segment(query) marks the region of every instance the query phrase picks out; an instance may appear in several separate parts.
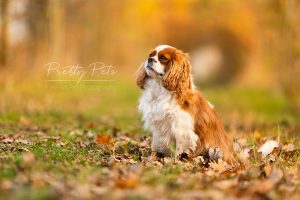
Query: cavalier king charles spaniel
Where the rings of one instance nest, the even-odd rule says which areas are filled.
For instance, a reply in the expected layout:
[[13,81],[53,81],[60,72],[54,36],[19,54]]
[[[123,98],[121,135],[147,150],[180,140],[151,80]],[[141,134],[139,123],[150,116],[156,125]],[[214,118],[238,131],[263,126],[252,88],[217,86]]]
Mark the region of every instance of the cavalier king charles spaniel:
[[196,88],[193,82],[191,74],[191,65],[187,54],[171,46],[165,45],[160,45],[151,51],[148,58],[138,71],[137,84],[143,91],[139,101],[139,110],[142,114],[142,119],[145,129],[151,131],[153,136],[152,141],[152,151],[157,155],[169,156],[171,152],[169,147],[171,142],[175,142],[176,147],[175,154],[175,160],[179,159],[183,154],[188,155],[202,155],[206,152],[218,153],[215,158],[222,158],[231,163],[235,160],[233,154],[232,142],[225,130],[217,113],[214,108],[202,95]]

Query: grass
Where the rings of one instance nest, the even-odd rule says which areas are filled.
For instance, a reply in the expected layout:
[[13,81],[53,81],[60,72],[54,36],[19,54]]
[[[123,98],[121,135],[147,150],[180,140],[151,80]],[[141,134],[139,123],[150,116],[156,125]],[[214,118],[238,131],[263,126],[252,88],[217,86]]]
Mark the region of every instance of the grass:
[[[120,80],[110,85],[110,89],[97,91],[90,85],[83,85],[80,89],[60,88],[56,86],[46,87],[30,82],[14,83],[9,87],[4,83],[0,84],[0,156],[0,198],[27,199],[43,199],[75,197],[82,198],[91,198],[96,196],[108,199],[113,198],[127,198],[146,199],[166,196],[170,198],[179,199],[180,195],[190,191],[207,192],[204,196],[215,198],[209,191],[214,191],[215,185],[224,179],[234,182],[237,178],[242,179],[238,172],[228,177],[214,171],[215,175],[209,175],[210,171],[194,163],[182,163],[182,165],[175,165],[171,162],[163,164],[157,163],[153,165],[149,164],[150,133],[144,131],[137,110],[138,97],[140,92],[132,82]],[[202,88],[204,95],[214,104],[221,116],[228,130],[238,138],[246,138],[248,147],[256,149],[265,138],[276,138],[280,132],[280,141],[285,145],[291,143],[299,149],[299,133],[300,118],[293,110],[287,98],[277,92],[258,89],[246,88],[225,87]],[[279,156],[276,168],[297,170],[300,163],[299,154],[294,154],[287,161]],[[245,172],[254,181],[261,179],[259,167],[263,167],[263,162],[255,156],[251,167],[260,175],[254,176],[250,170]],[[95,138],[99,133],[111,137],[113,145],[96,143]],[[269,192],[267,197],[286,197],[284,192],[276,188],[276,195]],[[257,129],[261,135],[261,141],[255,140],[251,135]],[[238,195],[225,190],[217,190],[225,195]],[[299,192],[299,182],[296,181],[293,186]],[[144,142],[148,142],[145,148],[139,145]],[[128,188],[134,193],[127,193]]]

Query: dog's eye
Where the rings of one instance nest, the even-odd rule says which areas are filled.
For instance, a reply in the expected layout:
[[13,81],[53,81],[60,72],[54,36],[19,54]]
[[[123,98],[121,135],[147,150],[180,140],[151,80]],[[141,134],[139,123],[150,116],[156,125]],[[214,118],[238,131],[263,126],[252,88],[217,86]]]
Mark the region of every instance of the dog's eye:
[[156,53],[155,52],[151,52],[149,55],[149,57],[151,57],[155,56]]
[[158,58],[163,61],[167,61],[168,59],[164,56],[162,55]]

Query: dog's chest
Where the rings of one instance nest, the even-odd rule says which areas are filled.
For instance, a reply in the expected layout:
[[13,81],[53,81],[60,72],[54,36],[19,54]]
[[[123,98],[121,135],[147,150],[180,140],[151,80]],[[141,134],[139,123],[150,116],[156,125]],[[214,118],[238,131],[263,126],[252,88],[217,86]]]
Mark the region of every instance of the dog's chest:
[[151,131],[155,130],[161,132],[170,132],[175,133],[179,129],[191,129],[193,125],[193,121],[188,113],[181,109],[176,100],[174,96],[160,84],[154,80],[151,79],[146,82],[145,88],[139,102],[139,111],[143,114],[143,118],[145,128],[151,130]]

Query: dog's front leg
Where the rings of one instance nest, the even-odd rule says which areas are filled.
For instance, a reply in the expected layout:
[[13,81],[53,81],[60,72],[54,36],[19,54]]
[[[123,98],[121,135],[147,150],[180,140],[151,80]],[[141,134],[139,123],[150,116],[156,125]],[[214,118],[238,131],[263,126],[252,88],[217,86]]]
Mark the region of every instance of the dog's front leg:
[[160,158],[172,155],[170,150],[169,145],[171,141],[171,138],[165,135],[163,135],[155,131],[154,133],[153,131],[152,144],[152,160],[155,161],[159,160],[159,158]]
[[183,134],[177,133],[175,136],[176,143],[175,162],[182,158],[187,158],[190,156],[192,156],[196,148],[198,138],[196,134],[192,131],[185,134]]

